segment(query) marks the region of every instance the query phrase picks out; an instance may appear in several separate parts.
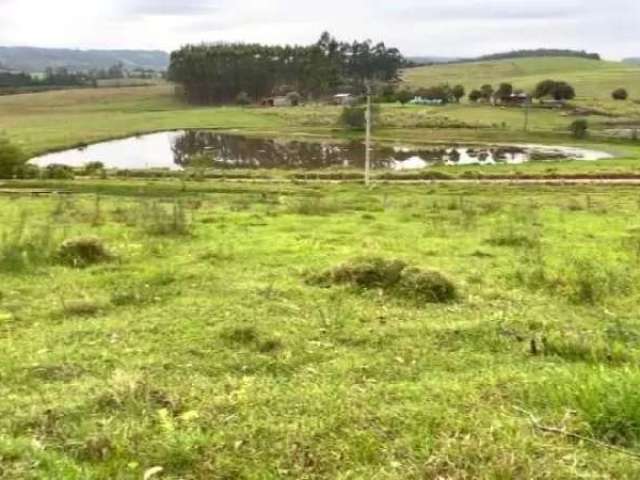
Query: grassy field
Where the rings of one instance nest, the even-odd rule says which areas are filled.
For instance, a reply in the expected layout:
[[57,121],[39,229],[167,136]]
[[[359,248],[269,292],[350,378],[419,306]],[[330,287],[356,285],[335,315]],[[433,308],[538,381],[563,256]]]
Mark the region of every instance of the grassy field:
[[578,96],[577,103],[601,108],[621,114],[639,115],[640,105],[630,102],[617,102],[612,100],[611,93],[618,88],[627,88],[631,99],[640,100],[640,66],[617,62],[599,61],[576,58],[548,57],[550,58],[530,58],[484,62],[421,67],[405,71],[403,78],[408,84],[415,87],[436,85],[442,83],[463,84],[467,90],[478,89],[484,84],[491,84],[496,88],[502,82],[512,83],[514,87],[530,91],[534,89],[537,83],[546,79],[564,80],[572,84],[575,88]]
[[[175,99],[172,86],[164,85],[150,88],[136,88],[80,90],[0,97],[0,130],[31,155],[53,150],[139,133],[169,129],[192,128],[211,128],[257,135],[292,137],[299,136],[313,136],[325,138],[349,138],[362,135],[347,132],[337,127],[340,108],[315,105],[298,108],[267,109],[255,108],[223,107],[213,108],[188,106]],[[535,110],[531,113],[528,132],[523,131],[524,117],[521,110],[463,104],[444,107],[403,107],[396,105],[386,105],[382,107],[381,121],[375,134],[378,140],[420,143],[447,142],[460,143],[507,142],[583,145],[604,149],[622,158],[637,159],[638,145],[622,141],[613,142],[598,135],[604,124],[613,120],[606,117],[591,118],[593,130],[592,138],[577,142],[568,135],[568,125],[575,119],[553,111]],[[631,168],[637,168],[634,161],[628,163]],[[530,166],[522,166],[525,172]]]
[[[376,183],[371,189],[356,184],[307,181],[312,178],[356,180],[355,172],[233,172],[219,181],[194,171],[168,178],[154,171],[148,179],[124,179],[109,171],[102,180],[85,176],[69,181],[0,181],[0,479],[226,479],[634,479],[640,477],[640,318],[640,192],[631,186],[593,185],[576,186]],[[170,85],[158,87],[65,91],[0,98],[0,131],[31,155],[112,138],[167,129],[207,128],[258,136],[347,140],[362,136],[336,127],[340,108],[316,105],[280,109],[191,107],[177,100]],[[576,145],[612,152],[617,158],[595,162],[533,162],[523,165],[437,167],[401,176],[415,179],[452,178],[640,175],[640,143],[602,137],[608,122],[636,122],[640,116],[631,105],[617,106],[586,86],[598,72],[605,89],[637,74],[605,61],[596,66],[572,59],[574,77],[562,77],[583,90],[579,102],[609,109],[617,117],[591,116],[592,135],[582,142],[569,137],[566,126],[575,119],[561,112],[533,110],[528,133],[523,131],[522,111],[464,104],[442,108],[383,105],[375,141],[400,144],[529,143]],[[485,77],[473,72],[474,83],[515,79],[516,86],[533,85],[535,76],[561,76],[571,62],[545,59],[536,69],[530,63],[508,62]],[[483,69],[474,64],[410,71],[407,81],[428,84],[440,69]],[[36,187],[67,192],[38,198],[27,193]]]
[[[640,473],[640,408],[640,325],[637,312],[640,295],[640,196],[637,189],[617,187],[529,187],[379,186],[371,190],[349,185],[256,185],[213,182],[71,182],[54,186],[76,192],[69,197],[0,197],[0,352],[0,479],[140,479],[149,468],[163,467],[163,479],[371,478],[380,479],[530,479],[567,478],[635,479]],[[376,256],[422,269],[422,277],[406,268],[398,281],[391,266],[375,261]],[[432,289],[447,280],[452,291]]]

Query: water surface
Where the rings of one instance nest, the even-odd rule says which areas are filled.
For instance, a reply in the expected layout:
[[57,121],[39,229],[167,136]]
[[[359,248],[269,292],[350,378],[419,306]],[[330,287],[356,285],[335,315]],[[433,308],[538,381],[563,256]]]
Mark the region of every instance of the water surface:
[[[286,169],[317,170],[333,168],[360,168],[364,166],[364,147],[361,142],[341,143],[326,141],[304,141],[255,138],[203,130],[189,130],[156,133],[99,143],[85,147],[44,155],[33,159],[32,163],[42,167],[53,164],[81,167],[91,162],[100,162],[108,169],[160,169],[181,170],[187,167],[202,167],[232,169]],[[385,146],[377,145],[372,151],[373,169],[413,170],[435,165],[469,165],[520,164],[532,161],[567,159],[594,160],[611,157],[607,153],[568,147],[552,147],[535,145],[495,146]]]

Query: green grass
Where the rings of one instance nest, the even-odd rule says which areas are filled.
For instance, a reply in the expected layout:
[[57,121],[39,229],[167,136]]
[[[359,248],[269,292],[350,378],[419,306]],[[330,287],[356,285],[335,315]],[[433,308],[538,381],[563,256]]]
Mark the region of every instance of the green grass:
[[533,90],[538,82],[549,78],[566,81],[574,85],[580,103],[601,104],[609,108],[619,108],[623,111],[638,112],[639,107],[631,102],[614,102],[611,97],[613,90],[620,87],[627,89],[632,99],[640,100],[640,67],[619,62],[599,61],[577,58],[550,57],[546,58],[529,58],[473,63],[429,66],[406,70],[402,78],[409,84],[416,87],[434,85],[441,83],[463,84],[467,90],[478,89],[484,84],[492,84],[496,89],[500,82],[511,82],[515,88]]
[[[271,109],[230,107],[193,107],[177,101],[169,84],[146,88],[94,89],[73,90],[0,97],[0,131],[30,155],[120,137],[159,130],[189,128],[209,128],[262,136],[345,139],[361,137],[361,133],[347,132],[336,127],[340,111],[338,107],[312,105],[300,108]],[[600,134],[609,118],[592,117],[592,138],[578,142],[569,137],[568,126],[575,119],[554,111],[534,110],[530,117],[530,131],[523,132],[524,113],[517,109],[505,109],[462,104],[443,107],[401,107],[397,105],[386,105],[382,107],[381,122],[375,132],[376,140],[403,143],[465,142],[472,143],[497,142],[506,143],[513,142],[582,145],[604,148],[622,158],[638,159],[638,143],[605,139]],[[524,171],[538,167],[527,165],[519,168]],[[635,167],[637,162],[625,162],[624,166]]]
[[[638,236],[640,195],[633,187],[379,186],[369,189],[353,185],[235,184],[226,182],[114,181],[64,183],[75,194],[64,198],[0,197],[3,216],[0,255],[29,252],[29,242],[4,240],[14,238],[49,238],[52,248],[19,269],[0,267],[0,479],[140,479],[149,468],[164,467],[163,479],[283,478],[478,479],[515,478],[639,478],[640,464],[632,457],[566,436],[534,430],[522,409],[532,413],[542,424],[637,452],[640,448],[637,396],[640,352]],[[417,301],[392,290],[315,284],[307,279],[362,257],[400,260],[426,271],[442,272],[456,287],[456,300],[441,304]],[[79,269],[56,261],[57,246],[69,238],[98,238],[114,259]],[[155,211],[163,228],[149,230],[148,210]],[[592,288],[596,295],[577,295]]]

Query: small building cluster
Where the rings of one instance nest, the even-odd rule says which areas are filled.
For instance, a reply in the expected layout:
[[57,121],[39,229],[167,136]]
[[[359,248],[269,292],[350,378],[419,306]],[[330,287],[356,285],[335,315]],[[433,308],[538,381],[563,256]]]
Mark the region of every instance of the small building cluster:
[[[292,92],[286,95],[276,95],[262,99],[260,103],[262,107],[292,107],[299,106],[301,102],[300,95],[295,92]],[[332,105],[343,106],[352,106],[358,101],[357,96],[350,93],[339,93],[325,99],[325,102]]]
[[440,106],[445,104],[445,101],[441,98],[433,98],[421,96],[415,96],[408,104],[415,105],[421,105]]
[[508,96],[501,97],[493,96],[493,105],[512,106],[522,106],[526,105],[530,103],[530,97],[527,93],[521,92],[516,92],[518,93],[513,93]]

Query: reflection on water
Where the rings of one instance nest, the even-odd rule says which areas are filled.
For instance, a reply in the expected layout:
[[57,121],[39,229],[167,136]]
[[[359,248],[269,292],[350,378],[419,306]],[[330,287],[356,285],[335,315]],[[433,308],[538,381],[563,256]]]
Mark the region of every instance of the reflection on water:
[[[213,166],[219,168],[314,169],[324,169],[332,167],[351,167],[360,168],[364,166],[365,158],[364,145],[360,142],[341,144],[321,142],[269,140],[222,134],[209,131],[189,131],[176,139],[173,148],[175,162],[183,167],[192,166]],[[415,169],[438,164],[512,163],[522,163],[528,161],[528,155],[523,149],[515,147],[473,148],[418,148],[376,146],[372,152],[372,168]]]
[[[364,147],[361,142],[343,143],[300,141],[288,141],[245,137],[203,130],[165,132],[100,143],[83,148],[45,155],[32,160],[35,165],[63,164],[75,167],[80,167],[90,162],[101,162],[108,168],[129,169],[165,168],[175,170],[191,167],[205,167],[235,169],[292,169],[313,170],[346,167],[361,168],[364,164]],[[571,158],[590,160],[606,158],[607,154],[585,150],[559,147],[526,146],[464,147],[404,147],[376,146],[373,151],[373,168],[403,170],[421,169],[432,165],[509,164],[518,164],[533,160]]]

